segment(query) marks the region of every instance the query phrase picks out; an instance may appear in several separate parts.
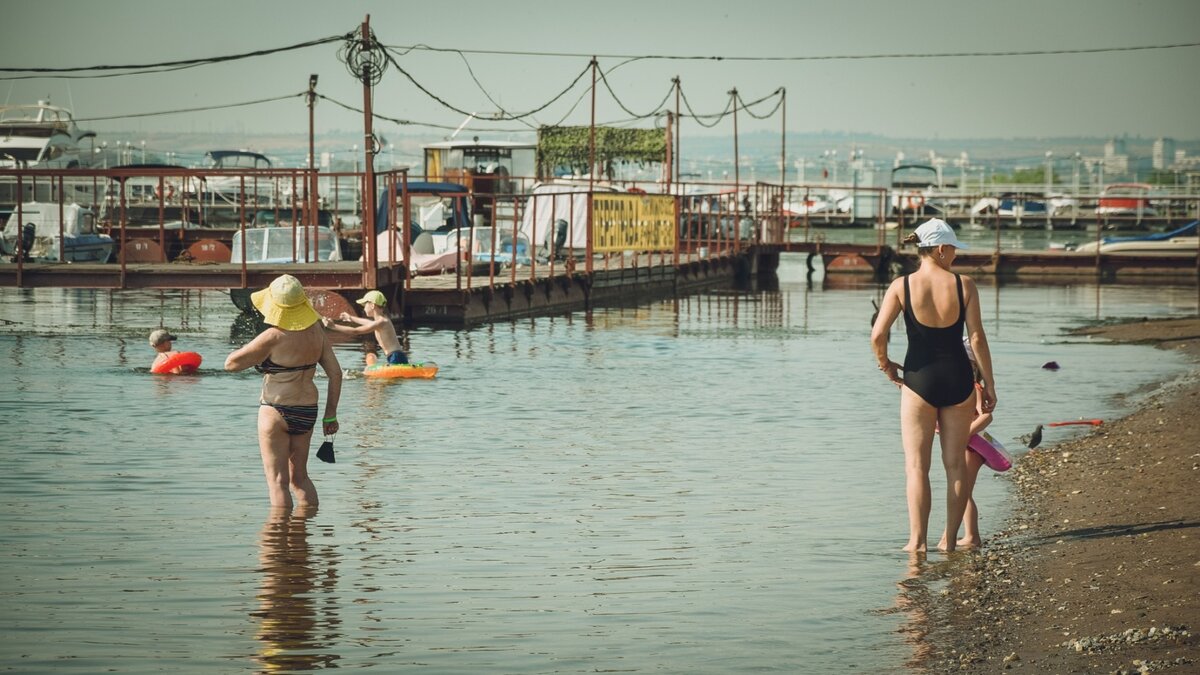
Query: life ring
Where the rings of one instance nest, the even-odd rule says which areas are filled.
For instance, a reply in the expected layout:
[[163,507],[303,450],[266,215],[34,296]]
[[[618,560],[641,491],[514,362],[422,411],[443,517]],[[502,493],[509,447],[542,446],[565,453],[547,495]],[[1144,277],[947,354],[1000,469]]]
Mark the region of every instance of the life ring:
[[195,352],[178,352],[151,367],[150,372],[154,374],[190,374],[195,372],[201,364],[202,360],[202,356]]
[[985,431],[971,435],[967,447],[981,456],[988,467],[998,472],[1006,471],[1012,467],[1012,460],[1003,445],[996,439]]
[[154,194],[156,199],[164,200],[168,201],[172,199],[175,193],[175,189],[174,185],[170,183],[166,183],[165,198],[163,196],[163,185],[156,185],[154,189]]
[[438,371],[438,365],[432,361],[422,363],[396,364],[378,363],[364,369],[363,374],[366,378],[381,379],[433,379]]

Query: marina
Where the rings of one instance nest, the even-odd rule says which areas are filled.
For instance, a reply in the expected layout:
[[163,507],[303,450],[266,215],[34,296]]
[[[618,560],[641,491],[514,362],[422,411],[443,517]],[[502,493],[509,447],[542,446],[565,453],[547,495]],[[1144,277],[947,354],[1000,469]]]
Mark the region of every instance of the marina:
[[[410,180],[409,170],[389,171],[336,177],[366,195],[380,195],[374,208],[345,213],[321,207],[320,174],[302,169],[223,167],[204,169],[130,167],[77,170],[0,170],[0,182],[32,195],[42,191],[57,202],[24,201],[13,205],[3,241],[7,257],[0,265],[0,286],[130,289],[224,289],[239,299],[284,271],[296,275],[332,310],[341,311],[365,290],[378,288],[394,300],[390,312],[406,325],[460,326],[669,297],[716,284],[770,284],[782,256],[802,255],[810,271],[884,278],[915,267],[915,249],[901,245],[901,238],[925,217],[944,216],[974,242],[959,258],[962,271],[995,278],[1160,279],[1197,282],[1200,270],[1195,221],[1180,223],[1200,207],[1200,195],[1179,193],[1160,203],[1153,222],[1143,213],[1097,213],[1065,223],[1063,215],[1027,220],[1002,218],[998,209],[986,214],[937,211],[899,209],[888,213],[884,204],[915,204],[873,187],[850,193],[846,218],[854,219],[854,206],[864,201],[878,209],[872,225],[852,227],[824,212],[796,218],[787,208],[801,193],[806,203],[815,188],[758,182],[747,186],[656,182],[633,184],[563,180],[469,181],[488,190],[478,194],[463,184]],[[112,263],[58,262],[57,234],[85,222]],[[1047,236],[1039,249],[1012,240],[1010,233]],[[86,186],[96,203],[75,204]],[[259,163],[258,154],[224,153],[221,158],[244,157]],[[529,192],[497,192],[525,184]],[[1075,212],[1085,200],[1082,196],[1069,200]],[[34,251],[33,230],[44,243]],[[421,178],[446,179],[445,171]]]
[[[28,673],[273,673],[335,668],[406,673],[1023,673],[1181,671],[1196,663],[1200,568],[1193,565],[1196,366],[1200,348],[1200,150],[1196,89],[1173,77],[1195,62],[1200,8],[1172,2],[1152,10],[1112,0],[956,4],[899,11],[884,1],[732,7],[718,2],[489,5],[271,0],[191,6],[134,0],[97,6],[13,5],[0,104],[0,362],[8,435],[0,484],[1,670]],[[980,395],[973,438],[932,407],[942,394],[968,390],[959,332],[965,322]],[[965,537],[939,532],[969,496]],[[902,286],[905,319],[885,327],[894,309]],[[939,320],[916,319],[927,298]]]

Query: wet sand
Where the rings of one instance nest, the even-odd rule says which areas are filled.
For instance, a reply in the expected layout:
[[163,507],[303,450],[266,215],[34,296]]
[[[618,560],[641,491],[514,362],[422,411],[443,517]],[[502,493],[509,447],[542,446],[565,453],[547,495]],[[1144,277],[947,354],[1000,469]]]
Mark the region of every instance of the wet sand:
[[1144,343],[1188,354],[1192,364],[1188,375],[1146,394],[1135,412],[1123,419],[1108,421],[1081,437],[1052,446],[1043,445],[1023,456],[1009,473],[1018,500],[1011,519],[1000,532],[984,530],[985,546],[980,550],[953,554],[948,561],[929,562],[900,592],[911,619],[905,628],[916,648],[915,669],[928,672],[1133,673],[1147,672],[1200,673],[1200,319],[1139,322],[1083,329],[1075,332],[1126,343]]

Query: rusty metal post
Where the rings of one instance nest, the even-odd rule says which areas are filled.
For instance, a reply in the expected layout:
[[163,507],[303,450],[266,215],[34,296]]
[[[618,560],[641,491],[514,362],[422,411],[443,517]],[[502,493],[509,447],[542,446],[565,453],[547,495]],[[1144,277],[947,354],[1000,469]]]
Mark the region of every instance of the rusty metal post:
[[120,244],[121,248],[120,257],[120,279],[119,288],[125,289],[126,263],[126,237],[127,217],[126,208],[127,204],[126,199],[126,184],[127,176],[119,176],[120,194]]
[[309,211],[308,223],[313,227],[313,242],[314,250],[319,250],[319,241],[316,227],[319,223],[318,212],[317,181],[317,173],[315,155],[314,125],[315,89],[318,79],[318,74],[311,74],[309,80],[309,87],[307,93],[308,121],[308,139],[309,151],[308,174],[305,183],[305,202]]
[[18,228],[17,229],[18,234],[15,245],[17,264],[17,287],[23,287],[23,264],[27,253],[24,242],[23,229],[23,174],[18,171],[17,176],[16,215]]
[[[246,236],[246,223],[243,212],[242,217],[239,218],[239,226],[241,234],[241,267],[240,271],[241,281],[241,288],[247,288],[248,284],[248,276],[246,252],[247,247]],[[240,179],[240,189],[244,191],[245,183],[244,174]]]
[[586,248],[585,272],[590,276],[593,270],[593,211],[595,162],[595,123],[597,62],[594,55],[591,61],[592,76],[591,97],[591,109],[589,143],[589,176],[587,205],[586,238]]
[[[65,215],[65,210],[63,186],[63,178],[60,174],[58,178],[58,188],[59,196],[58,200],[59,214],[59,262],[66,262],[65,257],[65,225],[64,221]],[[54,182],[51,178],[51,185],[53,190]]]
[[[166,251],[167,247],[165,239],[165,228],[164,224],[165,216],[165,199],[166,195],[165,178],[161,173],[158,178],[159,224],[159,232],[160,262],[165,264],[168,260]],[[182,238],[183,226],[181,221],[180,232]],[[180,216],[185,216],[182,212]]]
[[681,88],[679,75],[672,79],[675,90],[675,141],[674,145],[675,157],[675,178],[677,182],[680,180],[681,164],[680,131],[681,124],[680,107],[680,102]]
[[[375,148],[375,141],[373,133],[373,125],[371,67],[369,60],[364,60],[362,67],[362,78],[364,102],[364,146],[363,205],[362,228],[365,257],[369,262],[364,287],[375,288],[377,284],[378,254],[374,240],[376,227],[374,222],[375,188],[373,159]],[[362,25],[362,41],[364,51],[370,51],[373,47],[369,22],[370,18],[367,14]]]
[[665,130],[666,149],[665,164],[666,171],[665,180],[665,185],[667,193],[671,193],[672,183],[672,178],[674,162],[674,158],[672,142],[673,128],[673,117],[671,112],[667,112],[667,118]]
[[[781,133],[781,186],[786,185],[786,172],[787,171],[786,154],[786,88],[781,88]],[[781,210],[782,208],[782,198],[781,200]]]

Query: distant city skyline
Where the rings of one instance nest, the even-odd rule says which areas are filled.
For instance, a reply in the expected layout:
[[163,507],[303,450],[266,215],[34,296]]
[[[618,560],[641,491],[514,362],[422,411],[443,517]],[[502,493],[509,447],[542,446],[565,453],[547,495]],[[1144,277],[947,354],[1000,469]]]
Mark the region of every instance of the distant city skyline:
[[[42,0],[8,6],[6,39],[0,45],[0,67],[53,68],[166,62],[268,50],[356,30],[367,13],[376,36],[394,57],[375,91],[374,108],[380,115],[422,124],[377,123],[378,133],[448,135],[474,113],[464,132],[492,138],[540,124],[587,124],[591,114],[589,54],[598,57],[597,122],[611,124],[660,108],[675,110],[671,78],[681,78],[684,114],[718,115],[729,108],[731,88],[746,102],[763,101],[738,113],[739,131],[780,131],[785,123],[776,90],[785,87],[788,133],[876,134],[893,138],[1169,137],[1186,143],[1200,138],[1200,91],[1192,76],[1200,55],[1196,42],[1200,3],[1178,0],[1138,4],[1111,0],[1034,1],[867,0],[847,3],[764,1],[735,5],[709,0],[678,3],[613,0],[602,5],[540,0],[508,6],[469,0],[448,7],[430,3],[211,0],[204,4],[121,0],[96,3]],[[79,77],[113,72],[73,72],[71,80],[34,72],[0,72],[5,103],[27,103],[46,98],[73,109],[83,125],[101,132],[151,133],[176,131],[216,134],[307,133],[308,112],[301,96],[311,74],[318,74],[317,132],[356,131],[362,115],[338,106],[362,107],[362,88],[338,59],[339,42],[229,62],[118,77]],[[684,135],[732,134],[732,118],[707,118],[683,120]],[[144,113],[223,106],[278,97],[284,100],[240,107],[141,117]],[[480,122],[497,111],[527,111],[545,104],[545,110],[515,121]],[[632,124],[648,128],[662,121],[648,118]]]

